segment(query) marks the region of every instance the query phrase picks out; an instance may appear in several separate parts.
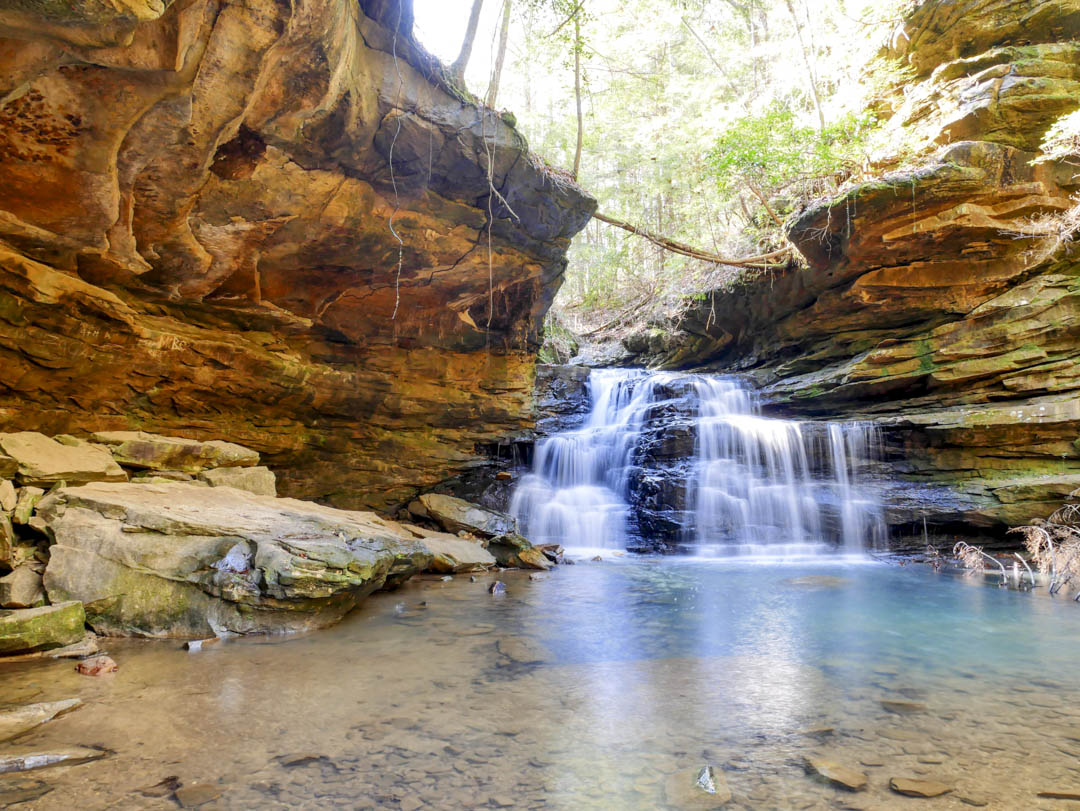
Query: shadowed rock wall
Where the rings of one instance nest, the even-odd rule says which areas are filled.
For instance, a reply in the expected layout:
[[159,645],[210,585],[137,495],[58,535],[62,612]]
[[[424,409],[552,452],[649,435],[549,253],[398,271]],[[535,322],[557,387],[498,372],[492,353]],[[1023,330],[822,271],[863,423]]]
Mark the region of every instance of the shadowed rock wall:
[[257,449],[278,472],[281,493],[347,507],[386,507],[481,462],[477,446],[518,436],[532,425],[533,354],[544,314],[560,284],[569,240],[587,221],[596,203],[538,162],[516,130],[448,84],[438,63],[411,41],[411,2],[331,0],[224,2],[220,0],[123,0],[117,3],[28,1],[0,8],[0,315],[0,431],[86,432],[129,427],[201,439],[232,439]]

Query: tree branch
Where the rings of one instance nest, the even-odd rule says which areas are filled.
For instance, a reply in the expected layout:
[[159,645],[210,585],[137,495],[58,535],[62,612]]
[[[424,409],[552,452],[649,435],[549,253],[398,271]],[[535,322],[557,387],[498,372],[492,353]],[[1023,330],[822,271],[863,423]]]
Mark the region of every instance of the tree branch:
[[701,250],[653,233],[621,220],[596,212],[593,217],[601,221],[642,237],[665,250],[699,260],[713,263],[739,267],[778,267],[784,264],[781,260],[790,255],[790,248],[786,247],[776,251],[751,257],[728,258],[706,251]]

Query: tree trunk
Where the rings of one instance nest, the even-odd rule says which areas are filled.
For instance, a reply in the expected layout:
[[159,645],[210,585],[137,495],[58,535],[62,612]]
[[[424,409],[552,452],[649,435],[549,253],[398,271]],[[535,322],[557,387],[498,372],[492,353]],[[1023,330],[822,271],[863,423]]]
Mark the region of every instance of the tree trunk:
[[503,0],[503,14],[500,31],[498,51],[489,86],[487,100],[487,106],[494,109],[496,102],[507,46],[511,17],[512,0]]
[[450,67],[450,72],[455,81],[463,88],[465,71],[471,55],[477,31],[483,0],[473,0],[471,11],[464,39],[458,57]]
[[801,52],[808,72],[808,80],[819,121],[821,131],[825,131],[825,121],[817,84],[816,75],[810,57],[803,39],[802,28],[798,19],[792,0],[785,0],[786,5],[792,17]]
[[579,16],[580,6],[575,10],[574,23],[575,91],[576,112],[577,120],[577,134],[572,176],[576,182],[579,173],[583,143],[583,121],[581,87],[581,67],[580,63],[581,51],[580,21]]
[[621,220],[610,217],[600,212],[596,212],[592,215],[596,219],[642,237],[653,244],[667,251],[703,261],[734,266],[753,267],[775,267],[783,264],[790,255],[790,248],[786,247],[764,254],[749,257],[729,258],[720,256],[711,252],[701,250],[653,233]]

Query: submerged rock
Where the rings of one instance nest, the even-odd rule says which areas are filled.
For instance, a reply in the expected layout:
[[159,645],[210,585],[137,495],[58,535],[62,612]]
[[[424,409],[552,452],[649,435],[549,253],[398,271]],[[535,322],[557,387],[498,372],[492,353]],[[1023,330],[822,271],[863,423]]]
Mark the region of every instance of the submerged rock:
[[0,610],[0,654],[31,652],[59,648],[82,641],[85,634],[85,617],[82,603],[77,601],[65,601],[41,607],[9,610]]
[[81,699],[73,698],[60,701],[32,704],[0,711],[0,741],[7,741],[82,705]]
[[434,520],[448,532],[453,533],[465,531],[484,538],[488,538],[517,532],[517,521],[507,514],[485,508],[455,497],[441,494],[430,493],[423,495],[418,499],[424,510],[424,514]]
[[39,780],[10,778],[0,782],[0,806],[5,808],[19,804],[32,802],[44,796],[54,789],[46,782]]
[[55,749],[20,752],[10,752],[0,753],[0,774],[25,771],[60,765],[70,766],[99,759],[110,753],[106,750],[86,747],[69,747]]
[[862,791],[867,787],[868,779],[866,775],[855,769],[834,761],[818,757],[806,757],[805,764],[808,772],[836,786],[852,791]]
[[0,433],[0,451],[15,461],[17,481],[24,485],[49,485],[59,482],[78,483],[102,481],[127,481],[127,475],[115,461],[107,449],[70,437],[62,437],[63,443],[35,432]]
[[952,787],[936,781],[910,778],[895,778],[890,779],[890,787],[894,792],[908,796],[926,798],[937,797],[953,791]]
[[215,786],[204,784],[193,784],[189,786],[182,786],[176,789],[174,795],[181,808],[195,808],[214,801],[222,796],[222,790]]
[[93,676],[98,676],[113,673],[119,669],[117,664],[114,660],[107,656],[98,656],[81,661],[76,665],[75,669],[80,675]]
[[670,776],[665,783],[665,798],[669,805],[682,811],[695,811],[720,808],[732,800],[732,796],[723,773],[711,766],[706,766],[700,769],[692,769],[679,772]]
[[1073,801],[1080,801],[1080,789],[1072,790],[1050,790],[1038,792],[1037,796],[1041,798],[1050,799],[1068,800]]
[[785,579],[783,582],[787,585],[808,588],[839,588],[848,585],[852,582],[850,579],[836,576],[816,575],[812,575]]
[[881,700],[881,706],[886,710],[895,714],[915,714],[925,712],[927,708],[925,704],[914,702],[894,700]]
[[230,488],[195,488],[179,483],[144,485],[95,484],[57,490],[41,503],[40,512],[56,540],[45,575],[45,586],[51,600],[78,598],[87,604],[88,623],[100,634],[203,638],[230,633],[298,631],[331,625],[376,589],[394,586],[426,567],[432,557],[425,547],[402,527],[370,513],[344,511],[307,502],[262,496]]

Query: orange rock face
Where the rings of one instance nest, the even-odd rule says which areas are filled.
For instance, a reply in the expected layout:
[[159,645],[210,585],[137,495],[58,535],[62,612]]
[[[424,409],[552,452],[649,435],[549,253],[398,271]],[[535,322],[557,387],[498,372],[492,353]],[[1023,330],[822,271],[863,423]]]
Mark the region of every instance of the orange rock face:
[[237,5],[208,0],[130,0],[109,4],[36,0],[0,13],[0,212],[0,430],[40,430],[47,433],[129,429],[234,441],[256,448],[278,472],[282,494],[324,500],[339,506],[388,506],[478,463],[478,446],[516,437],[531,426],[533,355],[542,318],[561,280],[569,240],[587,221],[596,203],[544,168],[500,116],[469,103],[442,78],[441,67],[410,40],[411,8],[405,3],[302,0],[289,6],[266,0]]

